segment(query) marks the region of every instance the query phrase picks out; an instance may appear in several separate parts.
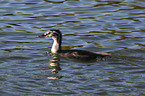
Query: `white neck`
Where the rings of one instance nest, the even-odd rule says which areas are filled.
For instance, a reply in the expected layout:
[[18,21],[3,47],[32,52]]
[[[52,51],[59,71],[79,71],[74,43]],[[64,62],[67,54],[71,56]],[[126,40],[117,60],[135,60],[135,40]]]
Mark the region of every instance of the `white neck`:
[[51,50],[51,51],[53,54],[57,54],[58,50],[62,49],[60,47],[62,46],[60,46],[58,41],[56,39],[52,39],[54,40]]

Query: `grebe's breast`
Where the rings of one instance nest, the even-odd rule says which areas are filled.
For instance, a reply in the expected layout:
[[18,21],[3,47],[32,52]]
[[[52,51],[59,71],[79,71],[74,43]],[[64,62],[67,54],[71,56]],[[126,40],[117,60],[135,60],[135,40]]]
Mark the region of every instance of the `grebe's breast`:
[[86,60],[90,60],[98,58],[103,58],[112,54],[107,53],[97,52],[90,51],[78,49],[74,49],[72,50],[62,50],[58,52],[58,55],[62,57],[75,59]]

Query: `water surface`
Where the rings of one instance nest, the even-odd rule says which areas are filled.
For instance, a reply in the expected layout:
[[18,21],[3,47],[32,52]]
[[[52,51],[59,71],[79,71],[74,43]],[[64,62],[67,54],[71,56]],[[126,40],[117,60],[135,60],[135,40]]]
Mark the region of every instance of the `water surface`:
[[[56,0],[1,0],[0,3],[0,95],[5,96],[9,95],[13,96],[32,95],[60,95],[91,96],[89,95],[96,96],[141,96],[145,95],[145,54],[144,56],[145,50],[145,14],[144,16],[145,8],[145,0]],[[52,40],[49,38],[38,38],[38,36],[52,28],[59,28],[63,34],[63,49],[85,49],[98,52],[108,52],[113,54],[113,57],[106,60],[101,60],[94,62],[81,62],[60,58],[56,58],[47,54],[51,50]]]

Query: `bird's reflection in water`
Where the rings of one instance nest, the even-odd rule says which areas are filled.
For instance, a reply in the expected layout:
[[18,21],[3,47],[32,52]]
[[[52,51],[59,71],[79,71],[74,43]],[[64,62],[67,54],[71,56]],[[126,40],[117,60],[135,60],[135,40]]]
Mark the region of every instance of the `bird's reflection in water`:
[[[53,69],[51,71],[51,73],[55,74],[59,72],[60,69],[61,71],[61,68],[59,62],[59,60],[60,62],[59,57],[55,56],[54,55],[52,59],[49,59],[50,63],[50,65],[49,69]],[[46,78],[50,79],[59,79],[63,77],[61,76],[50,76]]]
[[50,64],[52,71],[50,72],[54,73],[58,73],[59,70],[61,70],[59,62],[59,57],[55,56],[51,59],[50,60]]

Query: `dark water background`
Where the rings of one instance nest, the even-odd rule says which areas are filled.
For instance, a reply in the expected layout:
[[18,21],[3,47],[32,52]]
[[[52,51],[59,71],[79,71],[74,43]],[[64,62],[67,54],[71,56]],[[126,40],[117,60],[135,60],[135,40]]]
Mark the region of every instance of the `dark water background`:
[[[145,0],[0,0],[0,96],[39,96],[39,95],[44,96],[54,95],[65,96],[69,95],[74,96],[145,96]],[[52,56],[48,56],[47,52],[51,49],[52,40],[49,38],[44,39],[36,37],[39,35],[52,28],[59,28],[63,34],[63,48],[72,49],[70,48],[81,49],[85,49],[95,51],[112,53],[115,58],[111,58],[107,60],[102,60],[95,62],[79,62],[60,58],[60,61],[56,61]]]

